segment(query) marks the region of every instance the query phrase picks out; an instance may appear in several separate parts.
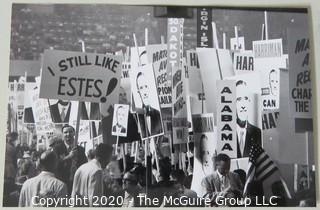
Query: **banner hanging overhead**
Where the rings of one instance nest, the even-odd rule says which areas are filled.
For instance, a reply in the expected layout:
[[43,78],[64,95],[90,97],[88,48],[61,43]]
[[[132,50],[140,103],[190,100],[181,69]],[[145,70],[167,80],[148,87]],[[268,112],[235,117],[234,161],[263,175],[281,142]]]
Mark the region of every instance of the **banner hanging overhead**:
[[211,8],[207,8],[203,7],[204,8],[197,8],[197,47],[204,47],[211,48],[213,47],[212,30],[212,23],[211,25],[212,17],[212,13]]

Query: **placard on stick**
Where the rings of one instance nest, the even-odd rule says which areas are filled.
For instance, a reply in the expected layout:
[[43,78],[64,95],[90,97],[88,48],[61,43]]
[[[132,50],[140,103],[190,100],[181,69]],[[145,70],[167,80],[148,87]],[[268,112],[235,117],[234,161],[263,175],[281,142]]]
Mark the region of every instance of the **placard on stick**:
[[286,60],[283,55],[282,46],[282,39],[273,39],[271,40],[264,40],[254,41],[253,43],[254,63],[255,67],[258,71],[260,73],[262,93],[262,104],[264,110],[273,109],[279,109],[280,93],[280,68],[286,68]]
[[112,130],[112,135],[125,137],[127,136],[128,124],[129,105],[123,104],[115,104],[114,109],[113,117]]
[[146,46],[148,57],[148,59],[149,63],[153,63],[154,74],[155,74],[157,90],[159,98],[160,107],[162,108],[166,108],[171,107],[172,101],[172,91],[171,82],[169,79],[167,71],[167,45],[163,44],[158,44],[160,45],[150,45]]
[[120,56],[109,55],[90,53],[74,52],[54,50],[45,50],[43,60],[41,75],[40,98],[45,98],[69,100],[80,101],[85,101],[101,103],[105,105],[114,103],[118,97],[118,90],[120,85],[121,67],[122,60]]
[[[141,135],[142,139],[149,137],[153,137],[163,135],[163,126],[158,97],[155,81],[154,73],[152,64],[148,64],[134,69],[133,68],[130,74],[130,78],[132,90],[133,98],[135,103],[136,109],[138,116],[138,120],[141,130]],[[150,123],[146,123],[145,119],[145,115],[148,117],[147,122],[150,121]]]

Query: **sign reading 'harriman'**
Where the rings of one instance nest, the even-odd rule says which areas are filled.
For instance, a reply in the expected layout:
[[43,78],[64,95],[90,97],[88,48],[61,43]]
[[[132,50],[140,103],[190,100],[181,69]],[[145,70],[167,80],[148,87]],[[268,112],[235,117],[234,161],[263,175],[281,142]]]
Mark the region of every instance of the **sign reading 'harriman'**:
[[102,103],[110,103],[117,96],[120,83],[121,69],[122,61],[120,56],[109,55],[90,53],[74,52],[51,50],[46,50],[44,54],[42,66],[40,92],[40,98],[45,98],[66,100],[83,101]]

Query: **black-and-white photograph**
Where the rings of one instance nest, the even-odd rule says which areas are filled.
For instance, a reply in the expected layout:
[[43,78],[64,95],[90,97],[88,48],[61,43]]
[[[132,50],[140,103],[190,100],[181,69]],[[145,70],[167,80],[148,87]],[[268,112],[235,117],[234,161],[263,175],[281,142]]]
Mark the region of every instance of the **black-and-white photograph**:
[[121,104],[115,104],[114,107],[114,111],[112,127],[112,135],[119,136],[127,136],[128,120],[129,109],[129,105]]
[[2,206],[7,207],[316,207],[316,173],[313,130],[311,71],[312,43],[309,32],[309,10],[300,8],[283,8],[162,6],[95,4],[62,4],[36,3],[31,4],[13,3],[12,7],[11,24],[10,59],[8,86],[6,136]]

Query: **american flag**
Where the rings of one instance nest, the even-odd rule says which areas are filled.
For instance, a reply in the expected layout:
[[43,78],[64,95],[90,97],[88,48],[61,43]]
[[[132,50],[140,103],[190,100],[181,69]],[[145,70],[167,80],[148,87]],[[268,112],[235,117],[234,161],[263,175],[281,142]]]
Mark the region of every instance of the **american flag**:
[[244,196],[247,192],[247,190],[248,184],[254,180],[262,182],[269,177],[278,170],[277,166],[276,165],[267,154],[260,145],[254,144],[251,147],[249,155],[249,162],[248,169],[246,175],[246,182],[244,188]]

